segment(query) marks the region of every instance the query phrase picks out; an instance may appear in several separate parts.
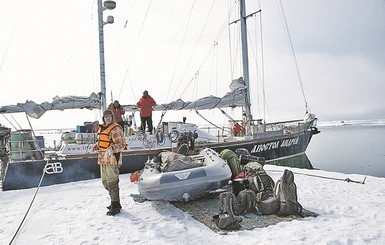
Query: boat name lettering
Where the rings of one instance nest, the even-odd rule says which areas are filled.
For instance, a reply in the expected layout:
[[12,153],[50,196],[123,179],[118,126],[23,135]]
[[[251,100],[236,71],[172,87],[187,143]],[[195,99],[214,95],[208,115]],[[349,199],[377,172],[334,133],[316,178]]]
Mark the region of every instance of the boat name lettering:
[[282,147],[287,147],[298,144],[299,142],[299,137],[295,137],[297,138],[286,139],[281,141],[276,141],[263,144],[254,145],[253,150],[252,148],[251,153],[254,153],[266,151],[279,148]]
[[299,140],[299,137],[297,137],[295,138],[287,139],[283,140],[280,146],[281,147],[287,147],[298,144]]
[[60,162],[50,162],[52,163],[47,163],[44,169],[45,173],[48,174],[53,174],[62,173],[63,171],[62,163]]
[[279,141],[274,141],[276,142],[270,142],[265,144],[261,144],[255,145],[251,151],[251,153],[260,152],[269,150],[278,148],[279,146]]

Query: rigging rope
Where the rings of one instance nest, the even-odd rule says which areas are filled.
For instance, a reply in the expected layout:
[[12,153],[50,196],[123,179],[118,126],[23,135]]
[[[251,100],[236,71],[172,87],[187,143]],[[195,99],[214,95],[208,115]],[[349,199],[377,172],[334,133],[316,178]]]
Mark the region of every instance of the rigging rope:
[[227,130],[223,127],[221,127],[213,123],[207,119],[202,115],[195,109],[195,111],[197,114],[199,116],[207,122],[213,126],[217,128],[226,132],[232,133],[231,132],[230,130]]
[[[232,65],[230,64],[233,64],[232,59],[232,48],[230,47],[232,47],[231,43],[232,45],[231,38],[231,33],[230,28],[226,29],[228,30],[228,37],[229,53],[229,58],[231,73],[232,78],[234,74],[234,69]],[[230,22],[229,20],[230,16],[228,15],[226,20],[228,24]],[[228,0],[228,9],[230,9],[230,3]]]
[[[266,96],[265,84],[264,75],[264,62],[263,41],[262,22],[261,11],[257,11],[256,13],[253,14],[259,13],[260,18],[259,19],[259,28],[257,28],[257,20],[258,19],[254,18],[255,28],[255,30],[260,30],[260,38],[261,46],[260,50],[261,56],[261,68],[260,70],[258,66],[258,62],[257,53],[258,45],[256,42],[255,45],[256,49],[254,49],[254,45],[250,45],[252,51],[256,69],[255,69],[257,84],[256,82],[257,90],[255,94],[258,95],[253,97],[256,98],[258,114],[261,115],[261,108],[263,105],[263,114],[262,118],[266,121],[266,112],[268,115],[270,121],[270,114],[268,106],[268,104]],[[252,43],[252,39],[253,40],[250,36],[250,32],[248,30],[247,32],[248,37]],[[262,98],[260,98],[259,90],[261,90],[261,92]],[[255,33],[256,37],[255,40],[257,40],[257,32]],[[261,88],[262,89],[257,89],[259,88],[259,83]],[[249,88],[250,93],[251,92],[251,88]],[[262,103],[260,103],[260,100],[262,100]],[[250,17],[253,16],[252,14]]]
[[[12,125],[12,123],[4,114],[3,116],[14,129],[17,130],[17,129],[13,123]],[[12,115],[11,113],[11,116],[13,119],[18,125],[20,129],[21,129],[20,125],[18,123]]]
[[[268,106],[266,97],[265,80],[264,57],[264,53],[263,32],[262,16],[262,12],[260,12],[259,17],[260,24],[261,48],[261,69],[262,71],[261,82],[263,97],[262,99],[263,103],[263,118],[265,121],[266,123],[266,112],[268,115],[270,121],[271,119],[270,111]],[[260,7],[260,2],[259,5]]]
[[210,56],[216,49],[218,44],[218,41],[222,35],[228,23],[228,21],[231,15],[234,10],[235,2],[233,6],[231,9],[228,14],[219,31],[213,43],[213,44],[207,52],[206,52],[207,54],[203,59],[197,70],[197,71],[190,80],[186,87],[180,95],[180,97],[183,97],[184,92],[187,90],[191,83],[192,82],[196,79],[199,72]]
[[278,0],[279,2],[280,11],[282,20],[285,28],[286,36],[288,40],[289,44],[289,46],[295,65],[297,73],[299,84],[300,82],[300,85],[305,105],[306,112],[310,112],[310,107],[309,109],[305,94],[304,89],[302,84],[302,80],[298,64],[294,50],[290,34],[283,7],[281,0]]
[[[179,83],[176,90],[175,88],[175,90],[174,94],[172,98],[174,98],[175,94],[183,79],[191,62],[193,57],[196,52],[198,45],[203,35],[204,31],[206,28],[209,18],[211,15],[212,10],[214,6],[215,1],[213,1],[208,13],[207,14],[203,27],[195,44],[195,46],[191,55],[188,61],[184,71],[183,70],[182,76],[180,79]],[[194,3],[195,5],[195,2]]]
[[[162,44],[164,43],[168,36],[169,25],[170,25],[172,18],[174,15],[177,0],[174,0],[173,4],[170,11],[168,12],[167,16],[168,16],[167,20],[163,26],[162,28],[161,35],[159,41],[156,41],[156,48],[154,44],[154,46],[153,50],[158,52],[159,50],[159,56],[162,57],[167,57],[168,55],[169,50],[175,48],[174,44],[175,40],[170,44],[168,48],[162,48]],[[157,75],[160,69],[161,71],[164,64],[160,65],[159,64],[158,60],[154,59],[149,59],[147,65],[148,63],[148,70],[153,72],[150,72],[146,73],[146,76],[144,80],[144,86],[150,79],[150,81],[154,81],[158,80]],[[131,89],[133,94],[135,94],[131,83]]]
[[4,62],[5,59],[9,48],[9,46],[11,42],[13,35],[15,27],[15,22],[12,29],[12,32],[7,44],[5,52],[3,56],[2,61],[0,65],[0,72],[1,72]]
[[[217,47],[214,51],[214,53],[212,59],[212,63],[211,70],[210,79],[209,94],[212,94],[210,93],[211,89],[211,85],[213,80],[213,76],[215,75],[215,81],[214,79],[215,85],[215,93],[213,94],[217,94],[218,76],[218,49]],[[217,42],[214,42],[215,47],[219,46]],[[215,74],[212,73],[216,72],[215,73]]]
[[[187,35],[187,31],[188,27],[190,24],[191,17],[194,7],[196,3],[196,0],[195,0],[192,5],[188,16],[187,18],[187,22],[185,31],[184,31],[180,47],[178,53],[177,58],[173,71],[172,77],[170,82],[169,87],[166,98],[166,100],[168,100],[170,91],[171,91],[172,85],[173,82],[175,77],[176,71],[177,65],[178,67],[180,56],[181,58],[182,49],[184,45],[185,39]],[[177,87],[174,91],[174,95],[172,97],[176,96],[175,95],[175,90],[176,92],[180,84],[179,83]]]
[[128,74],[129,68],[130,70],[131,63],[133,60],[134,54],[137,46],[139,42],[140,37],[143,30],[144,25],[146,21],[150,9],[151,3],[152,5],[152,0],[150,0],[146,11],[145,16],[141,25],[141,26],[138,37],[137,38],[135,42],[133,50],[132,55],[130,55],[131,58],[127,67],[122,83],[121,88],[119,92],[119,96],[117,97],[120,97],[121,92],[123,88],[124,83]]

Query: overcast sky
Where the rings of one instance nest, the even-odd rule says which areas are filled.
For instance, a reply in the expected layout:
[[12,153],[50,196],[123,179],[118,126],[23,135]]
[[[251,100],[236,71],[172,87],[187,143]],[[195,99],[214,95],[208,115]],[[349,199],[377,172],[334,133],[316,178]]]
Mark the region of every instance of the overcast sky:
[[[118,1],[116,9],[104,14],[115,16],[115,23],[104,27],[105,39],[107,94],[108,100],[117,99],[123,104],[134,104],[146,88],[159,104],[174,100],[181,96],[188,100],[211,94],[220,96],[226,93],[231,79],[230,66],[219,66],[229,59],[222,53],[228,50],[229,33],[225,29],[220,39],[216,39],[221,27],[225,22],[230,4],[224,0],[213,1],[209,0],[142,0]],[[300,72],[307,103],[311,111],[321,120],[370,119],[385,118],[385,68],[385,50],[383,46],[385,38],[385,2],[378,0],[359,1],[355,0],[295,0],[291,1],[281,0]],[[41,0],[37,1],[19,0],[10,1],[0,0],[2,8],[0,16],[0,77],[1,89],[0,106],[33,100],[38,103],[52,100],[53,96],[82,95],[86,96],[100,90],[99,74],[97,12],[97,1],[53,0]],[[260,1],[262,11],[265,91],[271,120],[288,120],[302,117],[305,112],[304,101],[296,74],[296,70],[286,39],[277,1]],[[99,113],[80,110],[72,110],[68,112],[48,112],[39,120],[31,119],[34,128],[71,127],[99,118]],[[253,98],[253,113],[260,117],[266,114],[257,108],[258,100]],[[248,20],[249,28],[259,27],[259,15]],[[258,10],[256,2],[247,1],[248,13]],[[27,125],[24,115],[13,114],[23,128]],[[208,53],[214,42],[218,41],[215,53]],[[0,123],[9,126],[9,122],[1,115]],[[170,112],[165,119],[175,120]],[[260,88],[255,85],[251,88],[253,93]],[[159,119],[161,114],[157,114],[155,120]],[[14,121],[7,114],[7,120]]]

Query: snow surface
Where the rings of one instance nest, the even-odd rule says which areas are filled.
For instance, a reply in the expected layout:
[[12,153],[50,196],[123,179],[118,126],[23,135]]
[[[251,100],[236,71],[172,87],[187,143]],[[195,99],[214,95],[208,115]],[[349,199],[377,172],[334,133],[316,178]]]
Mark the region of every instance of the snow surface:
[[[309,175],[325,176],[329,178],[344,179],[348,178],[361,182],[365,176],[361,175],[350,175],[332,172],[289,168],[295,173],[295,180],[298,190],[299,201],[304,208],[320,215],[316,217],[310,217],[287,222],[283,222],[263,228],[258,228],[248,231],[238,231],[223,235],[216,233],[184,212],[165,201],[148,201],[141,203],[134,201],[130,194],[138,194],[137,184],[129,182],[129,174],[120,175],[121,202],[124,209],[117,216],[111,217],[106,215],[109,198],[99,179],[64,184],[40,188],[22,227],[12,244],[385,244],[384,214],[385,208],[385,178],[367,176],[364,184],[314,177]],[[0,192],[0,244],[9,244],[16,232],[36,192],[36,188],[32,189]],[[267,173],[275,180],[280,178],[285,167],[266,165]]]

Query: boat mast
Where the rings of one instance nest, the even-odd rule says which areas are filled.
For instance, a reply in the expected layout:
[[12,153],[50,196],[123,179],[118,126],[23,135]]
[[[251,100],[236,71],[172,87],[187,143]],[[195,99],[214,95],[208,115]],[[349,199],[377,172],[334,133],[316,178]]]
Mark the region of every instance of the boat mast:
[[[116,2],[114,1],[108,1],[98,0],[98,18],[99,40],[99,49],[100,71],[101,94],[102,110],[106,110],[107,106],[106,105],[106,91],[105,72],[105,68],[104,47],[104,35],[103,28],[104,24],[111,24],[115,21],[114,20],[113,16],[108,16],[106,22],[103,21],[103,11],[107,9],[111,10],[115,8],[116,6]],[[102,6],[102,2],[104,3],[104,7]]]
[[243,71],[243,79],[245,83],[246,88],[245,105],[246,128],[246,134],[248,135],[250,131],[251,121],[252,117],[251,116],[251,111],[250,104],[251,106],[250,97],[249,74],[248,53],[247,36],[246,13],[245,0],[240,0],[240,10],[241,32],[242,55]]

